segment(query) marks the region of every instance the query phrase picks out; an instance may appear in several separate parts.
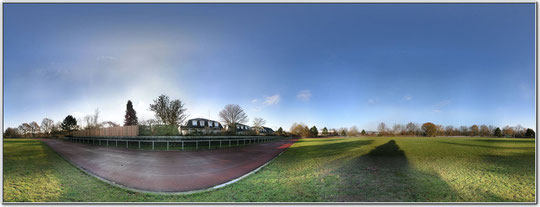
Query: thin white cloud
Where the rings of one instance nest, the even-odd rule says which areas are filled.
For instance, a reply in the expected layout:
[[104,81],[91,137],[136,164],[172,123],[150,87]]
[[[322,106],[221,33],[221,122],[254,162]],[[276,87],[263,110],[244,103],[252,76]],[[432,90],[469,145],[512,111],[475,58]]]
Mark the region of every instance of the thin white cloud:
[[274,105],[278,103],[279,103],[280,99],[280,95],[278,94],[276,94],[276,95],[264,97],[265,101],[261,104],[266,105]]
[[257,103],[258,101],[258,99],[254,99],[250,102],[253,103]]
[[309,101],[312,95],[310,91],[311,90],[303,90],[299,92],[296,97],[297,97],[298,100],[305,101]]
[[411,96],[407,95],[403,97],[403,100],[408,101],[412,100],[414,98]]

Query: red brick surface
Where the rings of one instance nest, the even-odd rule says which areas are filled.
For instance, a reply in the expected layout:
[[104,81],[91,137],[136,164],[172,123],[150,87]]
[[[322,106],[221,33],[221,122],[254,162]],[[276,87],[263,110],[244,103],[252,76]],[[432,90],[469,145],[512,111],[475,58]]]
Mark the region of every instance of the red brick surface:
[[295,140],[283,140],[260,144],[255,144],[242,147],[210,150],[188,151],[151,151],[116,148],[90,145],[50,139],[42,139],[46,144],[65,158],[82,168],[106,180],[131,188],[148,191],[165,192],[181,192],[204,189],[227,182],[248,173],[269,161],[290,146]]

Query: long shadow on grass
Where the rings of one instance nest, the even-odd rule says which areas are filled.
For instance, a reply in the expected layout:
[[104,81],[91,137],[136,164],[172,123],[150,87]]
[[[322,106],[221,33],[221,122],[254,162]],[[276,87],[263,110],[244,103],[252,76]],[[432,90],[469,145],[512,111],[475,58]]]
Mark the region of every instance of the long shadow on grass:
[[407,202],[421,201],[426,202],[449,201],[455,201],[458,197],[457,193],[443,180],[437,174],[430,174],[418,171],[411,167],[405,154],[400,148],[394,140],[390,141],[377,147],[365,155],[355,158],[348,162],[341,168],[336,171],[341,176],[340,196],[336,197],[337,201],[360,202],[394,202],[398,201]]
[[[325,157],[343,154],[345,152],[351,150],[359,149],[359,147],[371,144],[374,140],[362,140],[348,141],[333,143],[319,143],[319,140],[310,142],[301,140],[301,142],[306,142],[306,145],[296,146],[289,148],[287,153],[298,153],[298,156],[304,157],[309,159],[314,158]],[[295,143],[299,143],[298,141]]]

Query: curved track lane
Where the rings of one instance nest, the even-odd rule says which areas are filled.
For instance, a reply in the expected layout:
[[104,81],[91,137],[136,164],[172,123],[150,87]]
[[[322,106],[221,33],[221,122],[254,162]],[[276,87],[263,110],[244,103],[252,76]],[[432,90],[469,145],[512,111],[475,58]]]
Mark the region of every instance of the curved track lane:
[[187,151],[151,151],[115,148],[82,144],[51,139],[42,139],[45,143],[63,157],[79,167],[101,178],[119,185],[138,190],[158,192],[185,192],[205,189],[228,182],[244,175],[256,169],[271,160],[293,144],[295,140],[283,140],[259,144],[255,144],[242,147],[211,150]]

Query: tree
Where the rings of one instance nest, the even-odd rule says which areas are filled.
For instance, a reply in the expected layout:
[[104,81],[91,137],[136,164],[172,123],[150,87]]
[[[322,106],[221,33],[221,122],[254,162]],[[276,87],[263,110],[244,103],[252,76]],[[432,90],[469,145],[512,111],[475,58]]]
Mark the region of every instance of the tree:
[[128,126],[137,125],[138,123],[138,119],[136,113],[137,112],[133,109],[133,105],[131,101],[129,99],[126,106],[126,112],[124,118],[125,116],[124,122],[124,126]]
[[513,127],[507,126],[505,126],[502,131],[504,135],[504,136],[509,137],[513,137],[514,135],[514,131]]
[[313,126],[310,130],[311,137],[317,137],[318,135],[318,128],[317,130],[316,126]]
[[18,128],[24,136],[25,135],[28,134],[30,131],[31,133],[31,128],[30,124],[26,123],[22,123],[24,124],[21,124]]
[[115,122],[111,121],[106,121],[104,122],[103,123],[102,121],[101,126],[106,128],[111,127],[119,127],[120,125]]
[[347,136],[347,134],[345,130],[343,128],[341,131],[341,136]]
[[446,136],[454,136],[454,127],[450,125],[445,127],[445,132]]
[[229,130],[234,132],[236,129],[236,124],[242,124],[248,122],[248,118],[246,114],[240,106],[235,104],[229,104],[224,107],[224,108],[219,114],[219,115],[223,122],[224,122],[228,125],[229,129]]
[[302,137],[304,131],[305,130],[303,129],[308,127],[302,123],[296,124],[298,123],[294,123],[291,125],[290,132],[291,134],[295,136],[299,136]]
[[418,125],[414,123],[410,122],[406,125],[405,129],[406,128],[408,135],[413,135],[417,134],[417,132],[419,129]]
[[478,125],[472,125],[470,129],[471,135],[472,136],[478,136],[479,134],[479,129]]
[[527,128],[526,132],[525,133],[525,137],[530,138],[535,138],[535,133],[533,129]]
[[460,126],[460,135],[463,136],[469,136],[469,128],[466,126]]
[[364,129],[361,131],[361,135],[365,136],[366,135],[366,131]]
[[8,127],[5,131],[4,133],[4,137],[18,137],[20,136],[19,131],[15,128]]
[[404,127],[400,124],[394,124],[392,128],[392,132],[394,135],[398,135],[402,134],[403,131],[404,133]]
[[494,134],[492,134],[496,137],[501,137],[503,135],[501,130],[498,126],[494,131]]
[[72,115],[68,115],[63,121],[61,125],[61,128],[65,131],[71,132],[71,131],[75,130],[77,125],[77,121]]
[[41,130],[43,130],[43,133],[50,134],[54,126],[54,122],[53,120],[48,118],[44,118],[41,123]]
[[279,127],[279,128],[276,132],[277,135],[279,136],[283,136],[283,131],[282,127]]
[[302,129],[301,137],[305,138],[310,137],[311,137],[312,134],[311,133],[310,128],[309,130],[308,126],[304,126],[303,131]]
[[484,137],[486,137],[490,136],[490,131],[488,127],[489,126],[483,125],[481,125],[480,128],[480,135]]
[[351,136],[358,136],[360,133],[357,127],[356,126],[352,126],[352,128],[351,126],[348,132],[348,135]]
[[153,100],[154,104],[150,104],[150,110],[154,112],[157,120],[167,125],[172,126],[180,126],[184,122],[187,117],[185,113],[186,109],[181,101],[177,99],[171,101],[168,96],[161,94],[157,99]]
[[387,131],[386,124],[383,122],[381,122],[378,126],[377,128],[380,134],[385,135]]
[[525,129],[519,124],[514,127],[515,133],[514,131],[515,137],[523,137],[525,133]]
[[257,136],[260,132],[260,131],[263,127],[263,126],[266,122],[264,119],[260,118],[254,118],[253,121],[254,131],[255,129]]
[[429,122],[422,124],[422,130],[424,131],[425,135],[430,137],[435,136],[436,136],[437,132],[437,126],[434,124],[430,122]]
[[40,132],[40,128],[38,124],[34,121],[30,123],[31,131],[32,135],[34,135]]
[[325,126],[322,130],[322,136],[328,136],[329,134],[328,130]]

